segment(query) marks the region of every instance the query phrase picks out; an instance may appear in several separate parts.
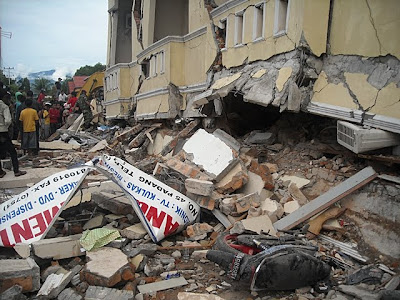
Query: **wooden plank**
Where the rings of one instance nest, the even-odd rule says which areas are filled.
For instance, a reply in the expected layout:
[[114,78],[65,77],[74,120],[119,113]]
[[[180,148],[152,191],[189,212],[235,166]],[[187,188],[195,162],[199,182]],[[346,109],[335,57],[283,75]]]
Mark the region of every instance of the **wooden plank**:
[[310,218],[346,196],[363,186],[377,177],[377,174],[372,167],[366,167],[345,181],[334,187],[324,194],[318,197],[312,201],[301,207],[287,216],[274,223],[275,230],[289,230],[294,227]]

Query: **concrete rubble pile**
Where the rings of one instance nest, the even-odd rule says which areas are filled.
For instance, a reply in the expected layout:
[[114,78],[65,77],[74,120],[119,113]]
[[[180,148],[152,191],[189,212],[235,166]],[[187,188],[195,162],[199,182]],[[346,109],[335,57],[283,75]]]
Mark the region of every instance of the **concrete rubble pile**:
[[[92,171],[63,210],[44,238],[29,245],[21,243],[11,248],[0,248],[0,299],[398,299],[400,292],[398,232],[400,189],[397,165],[370,164],[329,139],[329,128],[323,119],[305,121],[300,119],[293,121],[283,116],[267,130],[250,130],[244,135],[233,137],[228,130],[204,128],[199,119],[181,120],[173,124],[144,122],[122,128],[115,126],[89,133],[64,131],[64,140],[82,138],[77,148],[58,150],[41,150],[40,156],[32,161],[20,160],[29,173],[17,179],[5,177],[0,183],[2,202],[61,169],[84,163],[102,154],[115,155],[196,202],[202,209],[192,225],[186,224],[184,231],[167,236],[156,245],[133,208],[128,195],[104,172]],[[238,273],[247,268],[242,263],[261,253],[273,252],[274,247],[313,247],[312,260],[323,265],[328,275],[286,292],[284,287],[274,291],[257,290],[248,280],[233,280],[232,269],[237,257],[243,257]],[[211,260],[210,249],[225,251],[227,258],[231,253],[234,257],[227,269]],[[83,242],[85,237],[99,229],[110,234],[94,238],[91,250]],[[283,278],[283,285],[290,286],[283,272],[267,275]],[[153,225],[160,218],[161,214],[152,218]],[[175,204],[167,202],[166,207]]]

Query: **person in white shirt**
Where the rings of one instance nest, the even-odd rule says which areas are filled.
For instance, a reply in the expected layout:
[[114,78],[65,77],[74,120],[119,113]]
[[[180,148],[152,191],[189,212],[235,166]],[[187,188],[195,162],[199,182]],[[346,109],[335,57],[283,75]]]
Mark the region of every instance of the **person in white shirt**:
[[67,98],[67,96],[64,91],[61,91],[61,92],[58,98],[58,101],[61,102],[65,103]]

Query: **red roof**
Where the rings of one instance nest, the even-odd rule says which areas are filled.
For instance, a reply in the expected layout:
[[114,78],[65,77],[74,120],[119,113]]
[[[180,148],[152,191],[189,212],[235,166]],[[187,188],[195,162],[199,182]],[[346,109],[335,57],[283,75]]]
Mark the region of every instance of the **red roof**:
[[73,79],[74,84],[75,88],[82,88],[85,82],[85,80],[90,76],[74,76]]
[[77,89],[78,89],[82,88],[85,82],[85,80],[90,76],[75,76],[71,79],[73,79],[73,81],[69,81],[68,84],[69,94]]
[[74,91],[75,87],[75,86],[73,81],[68,81],[68,92],[70,93]]

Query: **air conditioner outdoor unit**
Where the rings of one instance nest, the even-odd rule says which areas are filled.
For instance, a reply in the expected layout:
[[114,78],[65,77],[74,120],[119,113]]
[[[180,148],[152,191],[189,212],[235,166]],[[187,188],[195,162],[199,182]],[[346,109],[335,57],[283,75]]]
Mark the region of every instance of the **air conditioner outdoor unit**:
[[370,129],[344,121],[337,121],[337,140],[339,144],[347,148],[355,153],[361,153],[382,148],[398,145],[400,145],[400,136],[396,134],[387,132],[383,130],[371,128]]

